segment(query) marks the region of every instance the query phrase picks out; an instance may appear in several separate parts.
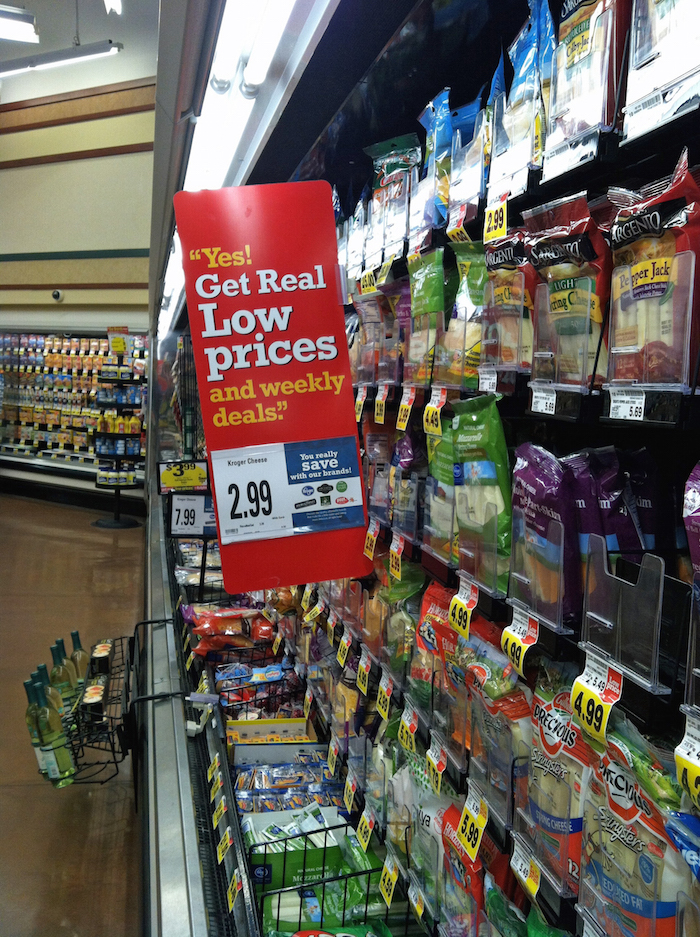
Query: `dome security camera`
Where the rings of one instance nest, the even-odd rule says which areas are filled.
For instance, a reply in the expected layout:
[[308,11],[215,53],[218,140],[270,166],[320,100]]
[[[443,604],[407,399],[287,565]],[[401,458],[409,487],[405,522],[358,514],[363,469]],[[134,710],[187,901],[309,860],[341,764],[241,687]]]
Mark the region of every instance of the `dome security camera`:
[[62,302],[64,298],[64,294],[63,290],[56,289],[52,291],[52,299],[57,302]]

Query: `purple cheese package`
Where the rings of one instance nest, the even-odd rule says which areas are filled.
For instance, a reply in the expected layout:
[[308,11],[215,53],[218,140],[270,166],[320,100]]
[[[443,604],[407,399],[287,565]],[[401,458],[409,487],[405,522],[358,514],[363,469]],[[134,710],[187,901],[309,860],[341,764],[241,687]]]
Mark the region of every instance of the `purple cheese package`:
[[694,576],[700,574],[700,463],[698,463],[692,471],[685,486],[683,506],[683,520],[686,532]]

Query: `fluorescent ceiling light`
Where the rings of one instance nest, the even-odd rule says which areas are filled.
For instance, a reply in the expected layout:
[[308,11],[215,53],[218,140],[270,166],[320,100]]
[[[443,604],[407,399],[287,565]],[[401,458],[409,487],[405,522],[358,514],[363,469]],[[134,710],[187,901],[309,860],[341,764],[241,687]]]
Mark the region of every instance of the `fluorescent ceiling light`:
[[251,93],[264,83],[268,71],[288,22],[296,0],[268,0],[260,16],[259,24],[252,48],[243,72],[243,86],[244,92]]
[[39,36],[36,30],[35,18],[33,14],[22,8],[13,7],[0,4],[0,39],[22,42],[39,43]]
[[107,14],[114,12],[118,15],[122,15],[122,0],[104,0]]
[[77,46],[67,49],[33,55],[0,63],[0,79],[34,70],[43,70],[65,65],[74,64],[116,54],[123,49],[123,44],[109,40],[104,40],[99,42]]

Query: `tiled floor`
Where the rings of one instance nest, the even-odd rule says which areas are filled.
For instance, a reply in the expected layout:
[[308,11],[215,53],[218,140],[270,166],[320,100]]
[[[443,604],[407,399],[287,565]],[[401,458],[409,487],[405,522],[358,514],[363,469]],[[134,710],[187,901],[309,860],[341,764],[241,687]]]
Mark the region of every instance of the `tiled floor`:
[[90,525],[101,514],[83,509],[0,495],[0,776],[0,936],[9,937],[139,937],[141,889],[139,822],[134,810],[129,757],[122,765],[118,776],[104,785],[73,785],[57,791],[38,774],[24,719],[26,699],[22,684],[39,662],[51,663],[50,646],[60,636],[71,651],[70,631],[77,628],[87,649],[101,637],[129,634],[142,615],[144,528],[114,531],[95,528]]

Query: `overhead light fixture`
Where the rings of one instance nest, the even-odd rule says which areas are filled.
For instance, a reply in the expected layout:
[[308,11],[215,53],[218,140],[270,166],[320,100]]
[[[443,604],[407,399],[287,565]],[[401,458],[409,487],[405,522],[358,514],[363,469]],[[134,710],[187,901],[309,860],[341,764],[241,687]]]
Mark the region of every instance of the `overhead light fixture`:
[[122,15],[122,0],[104,0],[107,14],[114,12],[118,15]]
[[71,48],[29,56],[0,63],[0,79],[35,70],[41,70],[88,61],[116,54],[123,49],[123,44],[109,40],[104,40],[99,42],[82,45],[77,45]]
[[35,16],[25,9],[0,4],[0,39],[22,42],[39,43],[39,36],[36,29]]
[[251,97],[256,95],[259,88],[264,82],[268,71],[277,50],[296,0],[268,0],[260,17],[258,29],[254,39],[252,47],[244,68],[241,90],[245,96]]

